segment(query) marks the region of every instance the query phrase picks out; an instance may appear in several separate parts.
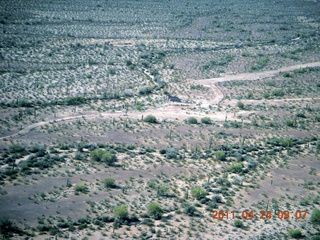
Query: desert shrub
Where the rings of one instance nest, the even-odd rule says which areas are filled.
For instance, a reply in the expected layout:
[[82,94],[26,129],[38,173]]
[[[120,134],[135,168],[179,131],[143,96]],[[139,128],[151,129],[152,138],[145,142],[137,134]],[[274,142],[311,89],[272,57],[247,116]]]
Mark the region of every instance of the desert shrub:
[[156,68],[152,68],[151,70],[150,68],[150,74],[154,76],[156,76],[158,74],[158,70]]
[[216,160],[224,161],[226,158],[225,153],[221,150],[217,150],[219,151],[216,151],[214,155],[215,155]]
[[9,148],[10,153],[22,153],[26,152],[26,148],[18,143],[16,144],[12,144]]
[[320,240],[320,234],[318,234],[313,236],[312,236],[311,240]]
[[245,107],[245,106],[242,102],[238,101],[237,103],[237,107],[240,109],[244,109]]
[[252,66],[251,65],[251,70],[259,70],[265,67],[269,61],[270,60],[266,57],[260,57],[256,63]]
[[249,90],[247,96],[248,99],[252,99],[253,97],[253,91],[251,90]]
[[204,189],[200,186],[195,186],[191,188],[191,195],[198,200],[199,200],[205,197],[207,193],[205,189]]
[[103,181],[104,184],[106,188],[115,188],[116,186],[115,179],[113,178],[105,178]]
[[193,216],[195,214],[196,210],[196,209],[193,203],[187,202],[185,202],[181,204],[181,206],[183,210],[184,213],[190,216]]
[[90,153],[90,158],[94,161],[107,163],[105,164],[110,165],[114,164],[117,160],[116,155],[114,154],[110,151],[104,150],[99,148],[94,150]]
[[143,219],[141,223],[146,225],[150,227],[153,227],[154,225],[154,220],[153,220],[149,218],[145,218],[147,219]]
[[161,148],[159,151],[159,153],[163,155],[164,154],[165,154],[167,150],[165,148]]
[[290,119],[286,119],[286,125],[290,127],[294,127],[294,121]]
[[282,89],[275,89],[272,91],[272,95],[277,97],[281,97],[284,96],[284,93]]
[[156,117],[152,115],[149,115],[144,118],[144,122],[153,123],[157,123],[157,121]]
[[148,187],[152,188],[153,189],[157,188],[156,187],[157,181],[156,179],[149,179],[147,183]]
[[124,96],[127,97],[132,97],[134,95],[132,91],[129,89],[125,89],[123,93]]
[[240,163],[232,163],[228,170],[233,173],[241,173],[243,168],[243,164],[239,162]]
[[206,124],[211,124],[212,123],[210,117],[204,117],[202,118],[201,119],[201,123]]
[[264,92],[263,95],[264,98],[269,99],[270,95],[268,92]]
[[116,69],[114,68],[108,68],[108,70],[109,74],[114,75],[116,74]]
[[12,221],[5,217],[1,217],[0,220],[0,235],[4,236],[3,237],[3,239],[10,239],[13,235],[14,234],[22,234],[23,232],[23,230],[16,226]]
[[126,66],[131,66],[133,64],[131,60],[127,59],[126,61],[125,59]]
[[32,103],[27,100],[28,99],[23,98],[19,100],[17,104],[19,108],[20,107],[31,107],[32,105]]
[[75,193],[88,193],[89,191],[88,187],[84,184],[82,183],[78,183],[80,184],[76,184],[74,188]]
[[157,219],[161,219],[163,210],[162,209],[160,204],[154,201],[150,203],[147,207],[147,213],[152,217],[157,220]]
[[298,229],[290,229],[289,228],[288,233],[292,238],[301,238],[302,236],[302,234],[300,230]]
[[238,219],[235,219],[234,222],[234,226],[238,228],[243,228],[244,226],[242,221]]
[[198,122],[196,118],[194,117],[189,117],[188,116],[187,123],[192,124],[197,124]]
[[315,224],[319,225],[320,223],[320,209],[315,208],[315,210],[314,208],[311,214],[310,221],[314,224]]
[[168,185],[164,184],[163,184],[159,186],[157,190],[157,195],[160,196],[166,196],[169,190],[170,189]]
[[80,105],[86,102],[86,99],[82,96],[70,96],[66,97],[63,101],[64,104],[69,106],[72,105]]
[[317,140],[316,144],[316,148],[317,152],[320,152],[320,140]]
[[113,216],[115,219],[124,220],[127,218],[128,218],[128,213],[127,206],[125,204],[121,204],[116,206],[113,208]]
[[139,88],[139,94],[142,95],[146,95],[152,93],[153,88],[150,86],[147,86]]
[[178,154],[178,151],[174,148],[169,148],[166,150],[166,154],[165,155],[167,159],[173,159],[177,158]]

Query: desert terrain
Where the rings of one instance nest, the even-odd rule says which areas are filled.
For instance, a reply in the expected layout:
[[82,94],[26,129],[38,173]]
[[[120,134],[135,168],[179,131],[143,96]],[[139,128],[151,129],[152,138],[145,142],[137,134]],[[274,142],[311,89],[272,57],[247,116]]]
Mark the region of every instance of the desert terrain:
[[320,6],[320,2],[307,0],[251,1],[168,0],[70,1],[1,1],[0,14],[0,148],[0,236],[4,239],[255,239],[320,239]]

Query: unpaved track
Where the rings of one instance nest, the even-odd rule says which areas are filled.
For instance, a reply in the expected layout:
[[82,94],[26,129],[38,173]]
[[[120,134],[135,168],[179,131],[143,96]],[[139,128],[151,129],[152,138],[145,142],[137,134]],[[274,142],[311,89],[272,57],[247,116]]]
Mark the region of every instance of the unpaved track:
[[[320,67],[320,62],[314,62],[310,63],[296,65],[285,67],[275,70],[270,70],[262,72],[250,73],[243,73],[232,75],[226,75],[221,77],[206,79],[195,80],[191,80],[191,82],[204,85],[212,89],[213,98],[209,101],[203,100],[202,104],[213,105],[219,104],[223,99],[223,93],[219,87],[214,84],[219,82],[223,82],[235,80],[242,81],[251,80],[249,81],[259,80],[272,77],[282,72],[286,72],[291,71],[302,68],[313,67]],[[89,119],[103,117],[123,117],[125,113],[121,112],[114,112],[98,113],[91,114],[86,114],[74,116],[66,117],[35,123],[27,126],[18,132],[7,136],[0,137],[0,141],[8,138],[17,136],[20,134],[25,134],[35,128],[51,123],[59,122],[64,121],[71,121],[76,119],[83,118]],[[160,117],[165,118],[172,118],[183,119],[187,116],[189,116],[193,113],[186,113],[182,106],[176,105],[170,105],[166,107],[162,106],[156,109],[150,109],[143,114],[153,114]],[[134,112],[128,114],[128,118],[141,118],[141,113]],[[225,118],[225,113],[219,115],[215,115],[211,116],[216,120],[219,121],[220,119],[222,122]],[[194,113],[194,115],[202,115],[204,114],[198,113]],[[211,117],[210,115],[206,114],[205,116]]]

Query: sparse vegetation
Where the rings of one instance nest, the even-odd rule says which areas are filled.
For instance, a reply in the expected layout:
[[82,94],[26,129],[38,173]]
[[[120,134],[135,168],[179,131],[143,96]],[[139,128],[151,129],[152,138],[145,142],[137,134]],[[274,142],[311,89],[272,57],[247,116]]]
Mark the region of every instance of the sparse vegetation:
[[[84,0],[80,4],[72,1],[20,1],[19,6],[13,1],[3,1],[0,22],[0,96],[0,239],[54,238],[69,239],[189,239],[281,239],[294,238],[317,239],[319,207],[318,167],[320,147],[319,133],[319,82],[320,76],[319,55],[319,1],[283,1],[275,3],[266,0],[256,1],[101,1],[97,2]],[[259,219],[262,210],[272,214]],[[217,219],[212,219],[214,211],[219,211]],[[290,218],[286,218],[286,210],[290,211]]]

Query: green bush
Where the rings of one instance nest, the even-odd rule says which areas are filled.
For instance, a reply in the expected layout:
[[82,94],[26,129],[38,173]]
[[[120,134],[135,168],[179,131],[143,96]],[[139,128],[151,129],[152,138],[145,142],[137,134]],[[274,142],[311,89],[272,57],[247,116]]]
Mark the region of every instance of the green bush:
[[142,95],[146,95],[152,93],[153,88],[149,86],[145,86],[147,87],[143,87],[139,88],[139,94]]
[[89,191],[88,187],[84,184],[82,183],[78,183],[80,184],[76,184],[74,188],[76,194],[77,193],[85,193],[89,192]]
[[269,61],[269,58],[265,57],[260,57],[256,63],[252,66],[251,65],[251,70],[259,70],[265,67]]
[[320,223],[320,209],[315,208],[315,210],[314,208],[311,214],[310,221],[314,224],[315,224],[319,225]]
[[205,197],[207,193],[206,190],[199,186],[195,186],[191,188],[191,195],[198,200],[199,200]]
[[17,234],[22,234],[23,232],[23,230],[22,230],[18,227],[10,220],[8,218],[2,217],[0,219],[0,235],[4,236],[3,237],[3,239],[10,239],[12,238],[14,233]]
[[113,208],[113,216],[115,219],[124,220],[127,218],[128,218],[128,213],[127,206],[125,204],[121,204],[116,206]]
[[237,103],[237,107],[240,109],[244,109],[245,107],[245,106],[242,102],[238,101]]
[[194,117],[189,117],[188,116],[187,123],[192,124],[197,124],[198,122],[196,118]]
[[228,170],[233,173],[241,173],[243,168],[243,164],[239,162],[240,163],[232,163]]
[[144,118],[144,122],[153,123],[157,123],[157,121],[156,117],[152,115],[149,115]]
[[66,97],[63,102],[64,102],[65,105],[80,105],[86,102],[86,99],[82,96],[68,96],[70,97]]
[[276,89],[272,91],[272,95],[275,96],[280,97],[284,96],[284,93],[282,89]]
[[290,119],[286,119],[286,125],[290,127],[294,127],[294,121]]
[[177,158],[178,154],[178,151],[174,148],[169,148],[165,150],[167,151],[166,152],[165,155],[167,159],[173,159]]
[[292,238],[301,238],[302,236],[302,234],[300,230],[298,229],[290,229],[289,228],[288,233]]
[[217,150],[219,151],[216,151],[214,155],[215,155],[216,160],[224,161],[226,158],[225,153],[221,150]]
[[201,123],[206,124],[211,124],[212,123],[210,117],[204,117],[202,118],[201,119]]
[[162,209],[159,203],[158,203],[154,201],[150,203],[147,207],[147,211],[150,216],[157,220],[157,219],[161,219],[163,210]]
[[93,150],[90,154],[90,158],[94,161],[107,163],[105,164],[110,165],[114,164],[117,160],[116,155],[112,153],[109,151],[98,148],[98,149]]
[[115,188],[116,186],[115,179],[113,178],[107,178],[103,180],[103,182],[106,188]]
[[242,221],[238,219],[235,219],[234,222],[234,226],[238,228],[243,228],[244,226]]
[[160,196],[166,196],[169,190],[170,189],[168,185],[164,184],[163,184],[159,186],[157,190],[157,195]]
[[182,209],[183,207],[183,212],[189,216],[193,216],[195,214],[196,210],[196,209],[193,203],[187,202],[185,202],[181,204]]

